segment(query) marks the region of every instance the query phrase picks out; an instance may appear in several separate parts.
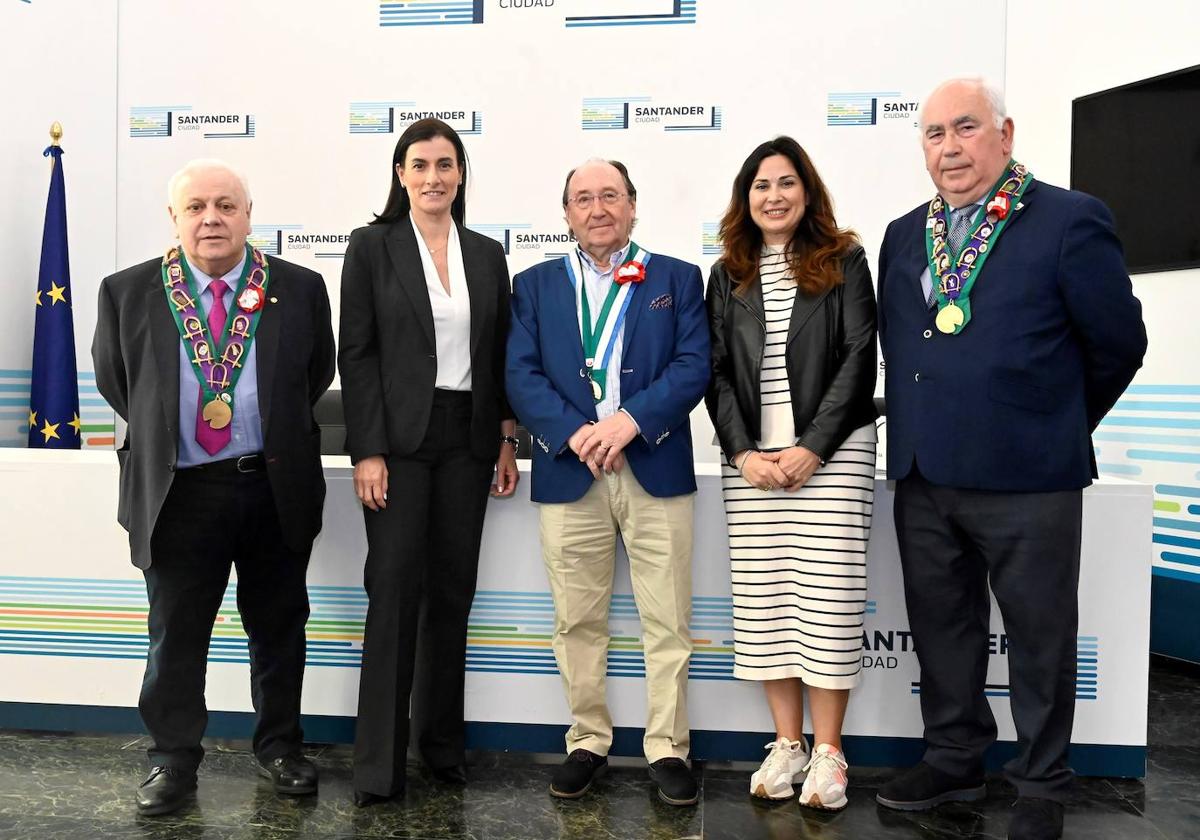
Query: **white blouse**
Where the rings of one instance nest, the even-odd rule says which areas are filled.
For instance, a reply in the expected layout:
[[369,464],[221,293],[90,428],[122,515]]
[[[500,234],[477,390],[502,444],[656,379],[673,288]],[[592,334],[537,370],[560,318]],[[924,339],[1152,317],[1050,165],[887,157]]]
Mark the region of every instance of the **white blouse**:
[[442,285],[433,258],[418,228],[409,216],[417,239],[434,321],[437,371],[434,387],[453,391],[469,391],[471,387],[470,331],[471,325],[469,292],[465,276],[461,247],[456,224],[451,224],[446,249],[446,258],[450,289],[448,294]]

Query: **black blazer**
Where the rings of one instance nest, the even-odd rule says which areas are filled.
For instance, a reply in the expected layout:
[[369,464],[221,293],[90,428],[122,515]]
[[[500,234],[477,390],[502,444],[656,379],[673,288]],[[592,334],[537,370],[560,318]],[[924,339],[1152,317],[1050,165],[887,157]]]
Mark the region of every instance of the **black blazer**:
[[[877,414],[873,400],[876,377],[876,307],[870,272],[861,246],[855,246],[843,259],[844,282],[815,297],[797,291],[790,319],[786,349],[786,367],[798,445],[808,448],[824,460],[832,456],[853,431],[875,420]],[[711,270],[706,297],[712,345],[712,375],[705,401],[726,459],[745,449],[754,449],[761,434],[760,378],[766,328],[761,284],[756,282],[748,294],[734,295],[731,281],[720,261]]]
[[[342,275],[338,363],[340,371],[346,430],[346,446],[353,462],[375,455],[405,456],[417,451],[429,422],[437,371],[434,323],[416,235],[408,217],[395,223],[371,225],[354,230],[347,248]],[[470,300],[470,345],[472,388],[471,450],[477,457],[494,461],[499,455],[500,422],[513,416],[506,400],[504,383],[505,349],[510,317],[510,284],[504,249],[499,243],[459,225],[458,230]]]
[[[99,392],[128,424],[123,445],[117,452],[120,469],[119,522],[129,533],[133,564],[144,569],[151,565],[150,544],[157,517],[174,477],[179,435],[179,356],[180,338],[163,289],[159,257],[108,276],[101,282],[92,354]],[[311,408],[329,385],[334,375],[334,347],[329,301],[322,276],[273,256],[269,258],[268,298],[255,337],[259,406],[268,476],[286,544],[295,551],[307,552],[320,530],[325,490],[320,458],[320,433]]]

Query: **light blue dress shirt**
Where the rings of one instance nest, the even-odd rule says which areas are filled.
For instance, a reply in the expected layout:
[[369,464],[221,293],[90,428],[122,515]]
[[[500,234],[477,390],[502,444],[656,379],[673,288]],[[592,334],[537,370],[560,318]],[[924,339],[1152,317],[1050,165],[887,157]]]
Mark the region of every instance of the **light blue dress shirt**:
[[[582,271],[582,280],[593,320],[598,316],[614,279],[614,273],[627,259],[632,242],[628,242],[625,246],[610,256],[609,266],[597,266],[590,256],[580,248],[576,248],[575,263]],[[614,342],[613,352],[606,370],[604,398],[596,405],[597,419],[604,419],[620,410],[620,385],[622,357],[624,338],[624,324],[622,323]],[[599,348],[596,363],[600,364],[605,348]],[[640,427],[629,411],[624,413],[632,419],[640,435]],[[615,308],[610,317],[616,316]]]
[[[263,451],[263,439],[258,400],[257,375],[257,344],[252,344],[233,393],[233,412],[230,443],[214,455],[210,455],[195,439],[196,420],[199,408],[200,389],[189,352],[180,340],[179,345],[179,438],[177,468],[185,468]],[[212,279],[189,261],[188,266],[200,291],[198,302],[201,316],[207,325],[207,317],[212,305],[212,294],[207,288]],[[244,266],[245,257],[240,263],[220,278],[229,286],[223,297],[227,312],[233,310],[236,287]]]

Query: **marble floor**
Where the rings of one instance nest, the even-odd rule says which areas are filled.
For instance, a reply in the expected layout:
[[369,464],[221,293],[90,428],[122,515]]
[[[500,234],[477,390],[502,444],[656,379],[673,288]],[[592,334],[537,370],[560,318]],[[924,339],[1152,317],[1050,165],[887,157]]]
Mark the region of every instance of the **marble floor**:
[[[132,792],[145,770],[143,738],[0,731],[0,838],[51,840],[142,838],[149,840],[298,840],[304,838],[393,838],[441,840],[522,838],[628,838],[639,840],[682,838],[869,840],[876,838],[1004,838],[1012,793],[1002,781],[992,778],[983,807],[952,805],[927,814],[901,814],[876,807],[872,796],[892,771],[854,769],[849,808],[833,816],[811,812],[790,803],[763,807],[747,796],[747,770],[696,763],[704,794],[697,808],[674,808],[657,802],[643,767],[631,762],[614,768],[582,802],[555,802],[546,793],[551,764],[558,757],[486,753],[474,757],[469,787],[455,789],[436,784],[417,766],[411,768],[405,801],[359,810],[351,804],[350,755],[346,747],[312,747],[322,771],[320,795],[295,800],[276,796],[257,772],[244,742],[211,742],[202,768],[197,802],[175,816],[140,819],[133,811]],[[1141,840],[1200,838],[1200,675],[1193,669],[1155,662],[1151,677],[1149,773],[1144,781],[1081,779],[1067,809],[1067,838]]]

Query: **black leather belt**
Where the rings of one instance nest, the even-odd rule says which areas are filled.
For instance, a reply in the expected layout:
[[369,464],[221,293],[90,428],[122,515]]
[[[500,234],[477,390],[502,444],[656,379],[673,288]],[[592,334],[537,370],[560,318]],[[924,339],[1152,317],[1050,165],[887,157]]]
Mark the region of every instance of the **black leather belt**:
[[253,454],[211,462],[188,468],[183,471],[202,471],[208,474],[232,474],[237,473],[244,474],[253,473],[265,470],[266,462],[265,456],[261,453]]

